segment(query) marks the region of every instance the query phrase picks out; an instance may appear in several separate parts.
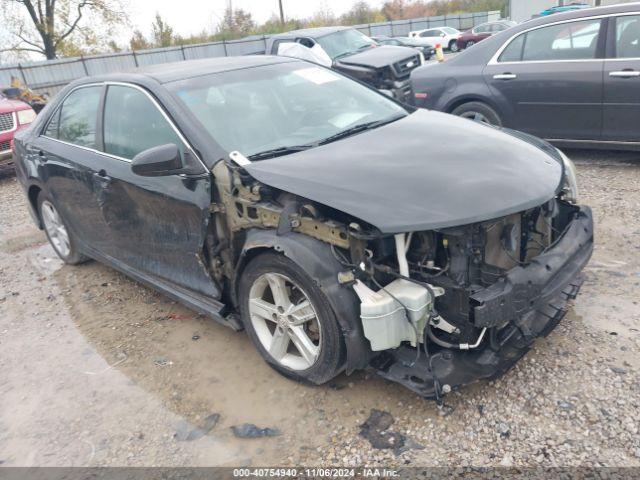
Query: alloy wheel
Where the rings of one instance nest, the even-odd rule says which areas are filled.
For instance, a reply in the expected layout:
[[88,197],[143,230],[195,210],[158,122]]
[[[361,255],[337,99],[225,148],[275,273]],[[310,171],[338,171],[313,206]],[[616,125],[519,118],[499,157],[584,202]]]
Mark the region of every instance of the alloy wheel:
[[59,255],[64,258],[68,257],[71,251],[69,236],[68,232],[59,214],[53,204],[50,201],[46,200],[41,204],[41,212],[43,224],[50,240],[52,245]]
[[251,287],[249,295],[249,315],[253,327],[261,344],[273,359],[283,366],[293,370],[305,370],[313,366],[319,358],[322,332],[316,312],[307,294],[289,277],[276,273],[266,273],[257,278]]
[[475,43],[475,41],[472,41],[472,40],[468,42],[467,41],[466,48],[468,48],[474,45]]
[[468,111],[461,114],[460,113],[460,117],[471,120],[476,122],[485,124],[489,125],[493,125],[492,124],[486,116],[479,112],[472,111]]

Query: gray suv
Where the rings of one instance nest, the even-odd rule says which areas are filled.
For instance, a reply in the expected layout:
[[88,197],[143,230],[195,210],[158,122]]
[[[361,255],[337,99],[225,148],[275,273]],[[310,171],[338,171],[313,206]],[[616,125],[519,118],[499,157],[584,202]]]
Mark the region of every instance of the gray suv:
[[489,38],[473,48],[442,64],[426,65],[412,72],[415,106],[448,112],[478,121],[520,130],[565,146],[635,149],[640,148],[640,68],[640,6],[636,3],[569,12],[529,21]]

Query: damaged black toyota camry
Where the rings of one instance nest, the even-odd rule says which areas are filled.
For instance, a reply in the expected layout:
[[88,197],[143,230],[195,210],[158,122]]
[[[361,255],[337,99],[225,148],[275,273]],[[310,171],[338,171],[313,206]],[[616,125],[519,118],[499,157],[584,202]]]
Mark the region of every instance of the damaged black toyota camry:
[[57,254],[70,265],[92,258],[101,261],[234,329],[245,329],[262,356],[273,368],[292,379],[320,384],[342,373],[368,367],[426,397],[435,398],[474,381],[502,374],[526,352],[537,337],[548,334],[560,321],[580,287],[579,274],[593,251],[593,228],[590,208],[578,205],[576,180],[572,161],[551,145],[525,134],[491,127],[437,112],[411,109],[337,72],[295,59],[259,56],[200,60],[149,67],[132,73],[86,78],[69,85],[49,104],[29,130],[16,136],[15,163],[36,223],[43,228]]

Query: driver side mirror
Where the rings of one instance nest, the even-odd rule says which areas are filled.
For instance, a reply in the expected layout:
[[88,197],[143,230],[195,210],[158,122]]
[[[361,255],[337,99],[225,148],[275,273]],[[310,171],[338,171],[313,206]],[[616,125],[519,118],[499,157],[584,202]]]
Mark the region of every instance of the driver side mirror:
[[136,155],[133,159],[131,165],[132,172],[138,175],[151,177],[160,176],[165,176],[177,174],[195,174],[202,173],[202,168],[198,168],[197,163],[189,151],[185,151],[184,158],[176,144],[165,144],[145,150]]

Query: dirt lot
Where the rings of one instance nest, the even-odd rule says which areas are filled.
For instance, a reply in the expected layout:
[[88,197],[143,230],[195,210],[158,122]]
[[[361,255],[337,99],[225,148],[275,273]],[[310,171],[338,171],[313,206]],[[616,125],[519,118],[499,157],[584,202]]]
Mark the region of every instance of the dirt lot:
[[[594,207],[597,237],[594,257],[585,272],[586,283],[575,305],[557,329],[504,377],[495,382],[478,384],[448,396],[443,410],[400,387],[364,372],[316,388],[299,385],[279,376],[262,361],[243,333],[235,333],[94,262],[77,267],[63,266],[29,218],[24,197],[15,178],[0,179],[0,463],[5,466],[280,465],[345,465],[568,466],[579,465],[640,466],[640,189],[640,153],[568,152],[578,163],[582,201]],[[378,450],[358,434],[372,408],[388,412],[396,419],[390,429],[407,437],[404,451]],[[279,429],[279,436],[256,439],[236,439],[230,427],[245,423]]]

